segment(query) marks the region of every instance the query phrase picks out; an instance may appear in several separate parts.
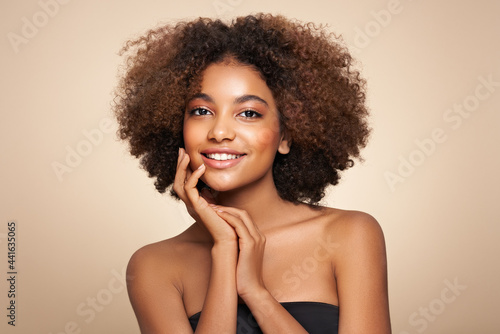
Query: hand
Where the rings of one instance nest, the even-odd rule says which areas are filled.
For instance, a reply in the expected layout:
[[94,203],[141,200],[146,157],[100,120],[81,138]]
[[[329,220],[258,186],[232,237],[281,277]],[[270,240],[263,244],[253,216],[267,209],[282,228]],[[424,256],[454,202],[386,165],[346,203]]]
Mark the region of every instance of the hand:
[[208,190],[203,192],[203,195],[200,194],[196,186],[206,167],[202,164],[197,170],[192,171],[189,165],[190,160],[189,156],[184,149],[180,148],[179,155],[173,189],[179,197],[185,204],[189,214],[198,222],[203,224],[208,230],[215,242],[224,241],[236,241],[237,237],[233,228],[229,225],[220,217],[216,213],[210,205],[216,203]]
[[265,237],[260,231],[246,211],[235,208],[211,205],[220,217],[224,219],[227,223],[234,228],[238,237],[239,253],[236,271],[236,281],[238,294],[245,302],[245,298],[266,289],[263,281],[262,272],[263,259],[265,247]]

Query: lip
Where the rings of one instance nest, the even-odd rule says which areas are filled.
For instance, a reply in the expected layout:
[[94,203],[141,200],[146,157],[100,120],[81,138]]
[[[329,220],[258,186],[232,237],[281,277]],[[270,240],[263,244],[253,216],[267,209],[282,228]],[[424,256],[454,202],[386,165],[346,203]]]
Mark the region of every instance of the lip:
[[222,153],[238,155],[242,155],[246,153],[240,152],[226,147],[222,147],[220,148],[208,148],[202,151],[201,154],[207,154]]
[[[238,164],[245,158],[246,154],[229,148],[210,148],[202,151],[201,156],[203,161],[206,166],[216,169],[222,169],[234,167]],[[204,155],[209,154],[214,154],[216,153],[221,153],[237,155],[242,155],[240,158],[227,160],[222,161],[210,159]]]

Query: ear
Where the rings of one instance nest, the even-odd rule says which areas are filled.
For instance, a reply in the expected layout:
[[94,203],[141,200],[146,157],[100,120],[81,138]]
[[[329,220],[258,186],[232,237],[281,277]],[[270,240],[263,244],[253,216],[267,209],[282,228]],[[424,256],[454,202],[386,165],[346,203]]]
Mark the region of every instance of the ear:
[[278,148],[278,152],[281,154],[288,154],[290,151],[291,143],[292,145],[291,138],[285,133],[284,133],[281,138]]

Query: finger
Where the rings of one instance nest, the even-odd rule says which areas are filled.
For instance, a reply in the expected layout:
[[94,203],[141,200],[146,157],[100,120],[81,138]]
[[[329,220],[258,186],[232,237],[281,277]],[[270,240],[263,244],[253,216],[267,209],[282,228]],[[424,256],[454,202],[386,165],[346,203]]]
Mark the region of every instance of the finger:
[[248,242],[254,242],[261,238],[255,238],[253,234],[249,230],[246,224],[241,218],[221,209],[215,209],[215,212],[231,226],[233,227],[239,237],[242,239],[243,243]]
[[188,166],[190,161],[189,157],[185,152],[181,152],[180,160],[177,167],[173,188],[179,197],[184,201],[186,198],[184,189],[184,185],[188,176],[189,169]]
[[184,182],[183,185],[191,176],[193,171],[192,170],[190,166],[190,161],[191,163],[190,157],[184,150],[184,154],[186,157],[187,161],[183,163],[183,167],[185,163],[185,177],[183,181]]
[[189,176],[186,180],[185,185],[186,188],[195,188],[200,178],[204,173],[206,168],[204,164],[201,164],[196,170],[191,172]]
[[181,161],[182,161],[185,154],[185,150],[183,148],[179,148],[178,154],[177,167],[178,168]]
[[190,158],[189,157],[187,154],[185,154],[184,150],[180,149],[179,151],[179,155],[176,170],[176,174],[175,179],[180,178],[182,179],[185,175],[186,170],[186,166],[190,162],[185,160]]
[[184,190],[187,196],[193,205],[197,204],[198,205],[204,205],[208,206],[207,201],[201,197],[196,186],[200,178],[205,171],[205,166],[206,165],[202,164],[194,171],[192,173],[186,181],[184,185]]
[[263,235],[258,227],[248,213],[244,210],[237,209],[232,207],[217,206],[217,209],[221,211],[226,212],[240,219],[245,225],[247,229],[253,238],[256,239],[263,238]]
[[192,171],[189,165],[190,158],[188,157],[189,158],[186,168],[186,175],[185,180],[189,179],[191,177],[192,173]]

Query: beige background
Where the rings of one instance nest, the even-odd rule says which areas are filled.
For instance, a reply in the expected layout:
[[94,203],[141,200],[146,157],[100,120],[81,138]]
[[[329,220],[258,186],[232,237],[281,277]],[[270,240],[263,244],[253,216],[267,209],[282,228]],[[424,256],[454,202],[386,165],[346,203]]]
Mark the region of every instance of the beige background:
[[[377,218],[385,231],[389,264],[391,314],[394,333],[498,333],[500,329],[500,267],[499,181],[500,69],[500,1],[431,1],[417,0],[353,2],[343,1],[204,0],[190,1],[88,1],[25,0],[13,2],[3,0],[0,6],[1,43],[0,190],[0,318],[1,333],[138,333],[138,327],[121,280],[123,270],[132,252],[142,245],[173,236],[187,227],[190,221],[178,203],[156,193],[151,182],[126,151],[126,145],[117,141],[110,111],[111,92],[116,83],[116,73],[121,60],[117,53],[124,41],[159,23],[203,16],[228,18],[260,11],[283,14],[303,20],[329,24],[331,30],[343,35],[361,64],[369,85],[369,102],[374,130],[371,143],[364,152],[365,161],[346,173],[341,184],[329,193],[326,205],[367,211]],[[17,327],[7,326],[7,222],[17,221],[18,245]],[[462,116],[452,108],[464,110]]]

